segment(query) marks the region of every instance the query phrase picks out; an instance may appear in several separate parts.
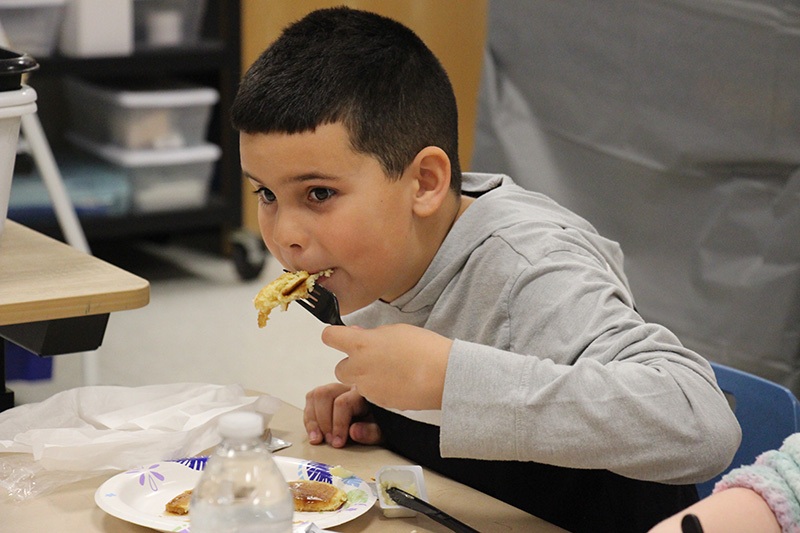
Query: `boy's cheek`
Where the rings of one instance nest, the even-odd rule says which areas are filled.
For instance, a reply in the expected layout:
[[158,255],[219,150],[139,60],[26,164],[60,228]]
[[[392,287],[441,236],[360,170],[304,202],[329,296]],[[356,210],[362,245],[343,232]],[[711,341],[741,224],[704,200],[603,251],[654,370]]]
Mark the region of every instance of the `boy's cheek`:
[[269,252],[272,256],[279,260],[280,264],[284,264],[283,258],[280,250],[278,246],[267,236],[271,234],[262,226],[260,229],[261,237]]

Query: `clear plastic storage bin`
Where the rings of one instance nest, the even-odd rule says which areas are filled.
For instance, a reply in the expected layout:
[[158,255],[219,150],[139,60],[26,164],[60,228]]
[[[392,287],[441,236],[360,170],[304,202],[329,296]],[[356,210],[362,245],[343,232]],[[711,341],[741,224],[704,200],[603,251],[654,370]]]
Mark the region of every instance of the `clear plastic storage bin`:
[[58,40],[61,22],[66,0],[0,0],[0,20],[6,33],[10,47],[15,50],[29,54],[35,58],[53,55]]
[[144,49],[153,48],[192,46],[200,40],[202,24],[206,8],[206,0],[133,0],[134,12],[134,25],[135,47]]
[[203,207],[208,200],[214,165],[221,155],[220,147],[208,143],[197,146],[168,150],[129,150],[106,144],[99,144],[71,132],[66,135],[70,141],[92,154],[118,166],[128,174],[131,185],[133,210],[137,212],[153,212],[197,208]]
[[[129,213],[131,200],[131,186],[127,174],[117,166],[93,156],[69,152],[57,154],[56,159],[64,185],[77,214],[82,217],[97,216],[121,216]],[[43,179],[37,168],[24,169],[17,165],[12,184],[8,212],[10,218],[15,218],[24,223],[26,218],[51,217],[53,212],[53,203]]]
[[158,90],[150,86],[127,87],[122,88],[105,86],[71,77],[64,79],[65,92],[70,109],[72,129],[84,137],[98,143],[110,142],[119,147],[129,149],[171,149],[202,145],[205,141],[213,105],[219,100],[219,92],[214,88],[191,86],[174,82],[163,82]]

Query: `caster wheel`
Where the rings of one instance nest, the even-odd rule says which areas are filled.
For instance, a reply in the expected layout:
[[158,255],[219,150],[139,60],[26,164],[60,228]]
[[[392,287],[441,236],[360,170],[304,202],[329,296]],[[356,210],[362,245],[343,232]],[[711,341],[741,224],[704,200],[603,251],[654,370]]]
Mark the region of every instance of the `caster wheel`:
[[267,255],[267,250],[260,238],[251,235],[243,234],[239,234],[232,237],[231,248],[235,269],[242,280],[251,280],[257,278],[264,268]]

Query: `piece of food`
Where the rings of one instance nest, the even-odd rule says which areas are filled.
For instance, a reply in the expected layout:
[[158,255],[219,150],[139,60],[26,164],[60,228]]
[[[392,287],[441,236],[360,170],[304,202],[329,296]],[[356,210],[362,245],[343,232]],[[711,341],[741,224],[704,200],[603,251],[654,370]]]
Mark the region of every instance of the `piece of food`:
[[329,269],[315,274],[310,274],[306,271],[286,272],[263,288],[253,301],[258,312],[258,327],[264,327],[272,309],[281,305],[284,312],[290,302],[302,298],[307,298],[312,290],[317,279],[321,276],[330,276],[333,271]]
[[301,512],[334,511],[342,507],[347,502],[347,496],[344,491],[331,484],[322,482],[306,480],[297,480],[295,481],[290,481],[289,485],[294,498],[294,503],[295,511]]
[[347,478],[356,475],[351,471],[345,468],[340,465],[337,465],[330,469],[330,473],[335,476],[342,478]]
[[[289,486],[293,496],[295,511],[303,512],[334,511],[342,507],[347,500],[346,494],[340,488],[328,483],[306,480],[289,481]],[[183,492],[168,502],[165,507],[167,513],[175,515],[188,515],[192,491],[191,489]]]
[[185,515],[189,513],[189,508],[192,490],[191,489],[183,492],[168,502],[165,507],[167,513],[177,515]]
[[396,481],[386,481],[379,484],[379,495],[387,505],[400,505],[394,501],[388,493],[388,489],[393,488],[398,488],[418,498],[420,497],[415,484],[408,485],[404,485]]

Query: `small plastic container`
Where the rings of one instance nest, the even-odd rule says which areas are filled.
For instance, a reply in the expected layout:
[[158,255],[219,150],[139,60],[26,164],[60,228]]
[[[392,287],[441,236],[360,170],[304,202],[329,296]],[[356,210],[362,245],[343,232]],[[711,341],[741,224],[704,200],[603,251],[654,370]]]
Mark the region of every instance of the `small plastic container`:
[[21,51],[36,57],[44,57],[52,55],[58,41],[61,23],[66,0],[0,0],[0,17],[11,48]]
[[101,145],[88,140],[70,131],[66,137],[76,145],[97,156],[124,169],[128,174],[131,185],[133,210],[137,212],[153,212],[197,208],[203,207],[207,203],[214,166],[221,154],[220,148],[210,143],[192,147],[170,150],[128,150],[110,145]]
[[145,49],[179,47],[187,47],[195,45],[200,41],[202,24],[206,9],[206,0],[133,0],[135,45],[137,49]]
[[71,77],[64,78],[64,88],[72,116],[71,125],[72,129],[87,139],[100,143],[110,142],[119,147],[129,149],[171,149],[201,145],[205,142],[212,109],[219,99],[219,93],[215,88],[194,86],[160,80],[158,89],[148,85],[117,87],[106,86]]
[[391,518],[416,516],[417,512],[394,503],[386,492],[386,488],[397,487],[427,502],[428,497],[422,468],[418,465],[396,465],[382,467],[375,475],[378,501],[384,516]]

